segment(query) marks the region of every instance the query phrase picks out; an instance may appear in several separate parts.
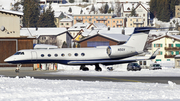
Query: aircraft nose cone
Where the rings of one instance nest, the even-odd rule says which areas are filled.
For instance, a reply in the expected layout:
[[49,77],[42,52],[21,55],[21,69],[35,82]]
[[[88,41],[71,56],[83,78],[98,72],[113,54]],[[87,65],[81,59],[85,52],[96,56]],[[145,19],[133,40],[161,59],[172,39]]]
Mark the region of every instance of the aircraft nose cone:
[[5,59],[4,62],[8,63],[14,60],[10,57],[9,57]]
[[4,62],[8,62],[9,60],[7,57],[4,61]]

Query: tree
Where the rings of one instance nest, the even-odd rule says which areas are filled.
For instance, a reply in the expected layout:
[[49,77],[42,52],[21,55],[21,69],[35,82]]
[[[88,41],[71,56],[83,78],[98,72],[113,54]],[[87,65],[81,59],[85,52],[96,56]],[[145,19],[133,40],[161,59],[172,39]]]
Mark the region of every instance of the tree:
[[72,13],[70,12],[72,12],[72,8],[70,6],[68,12]]
[[131,13],[131,16],[136,16],[136,12],[133,6]]
[[159,20],[167,22],[171,19],[169,18],[171,18],[175,16],[175,5],[179,5],[180,1],[180,0],[150,0],[150,14],[151,12],[150,17],[152,18],[157,17]]
[[89,0],[83,0],[83,2],[89,2]]
[[40,12],[40,7],[38,1],[39,0],[24,0],[24,4],[23,8],[24,10],[23,11],[24,15],[23,20],[23,26],[26,27],[33,27],[37,26],[37,22],[39,18]]
[[76,45],[74,41],[73,46],[73,48],[76,48]]
[[22,4],[20,2],[16,2],[14,5],[13,9],[12,10],[17,11],[21,10],[20,9],[19,5]]
[[178,30],[179,24],[179,22],[177,21],[175,26],[175,30]]
[[84,13],[83,12],[83,10],[81,8],[80,14]]
[[80,44],[78,42],[77,47],[78,48],[80,48]]
[[48,9],[44,10],[46,9],[43,9],[43,13],[40,15],[37,25],[39,27],[55,27],[56,26],[54,22],[55,20],[54,15],[54,11],[52,9],[51,4],[50,2]]
[[109,6],[106,2],[104,9],[104,13],[106,14],[108,12]]
[[172,23],[170,23],[169,30],[170,31],[174,30],[173,29]]
[[69,0],[70,3],[74,3],[74,0]]
[[95,15],[95,11],[94,3],[91,8],[91,11],[93,11]]
[[117,17],[121,17],[121,5],[119,0],[117,0],[116,3],[115,9]]
[[112,8],[109,8],[108,13],[110,14],[112,10],[110,9]]
[[67,48],[67,44],[64,40],[62,47],[63,48]]
[[47,18],[46,18],[48,25],[48,27],[56,27],[55,23],[54,22],[55,20],[54,15],[54,11],[52,9],[51,4],[50,2],[49,7],[46,11],[46,14]]

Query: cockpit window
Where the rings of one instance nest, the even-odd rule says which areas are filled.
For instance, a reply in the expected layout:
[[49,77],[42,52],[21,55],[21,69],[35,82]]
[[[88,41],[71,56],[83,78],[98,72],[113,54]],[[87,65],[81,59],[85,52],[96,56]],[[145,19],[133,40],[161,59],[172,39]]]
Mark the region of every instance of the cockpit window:
[[24,55],[24,52],[17,52],[13,55]]

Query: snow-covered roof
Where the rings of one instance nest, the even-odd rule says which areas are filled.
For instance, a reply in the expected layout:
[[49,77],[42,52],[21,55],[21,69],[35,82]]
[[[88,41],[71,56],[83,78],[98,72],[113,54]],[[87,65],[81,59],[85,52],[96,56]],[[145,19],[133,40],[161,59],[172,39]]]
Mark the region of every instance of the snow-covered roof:
[[[88,29],[84,29],[84,33],[83,31],[82,34],[84,36],[90,36],[94,35],[98,33],[109,34],[122,34],[122,32],[123,28],[110,28],[110,30],[107,29],[109,28],[104,28],[98,29],[100,28],[95,28],[94,30]],[[134,28],[124,28],[125,32],[125,35],[130,35],[134,32]]]
[[79,30],[84,29],[88,27],[89,23],[77,23],[75,24],[67,30],[70,30],[68,31],[73,30]]
[[169,37],[176,40],[180,41],[180,35],[170,35],[166,34],[168,35],[163,35],[153,40],[150,41],[152,42],[158,40],[165,37]]
[[65,28],[38,28],[38,30],[35,29],[37,28],[22,28],[20,31],[20,36],[27,36],[32,37],[33,36],[37,38],[41,35],[58,35],[63,33],[67,31],[67,29]]
[[23,16],[23,12],[16,11],[8,10],[0,9],[0,12],[3,12],[13,14]]
[[73,20],[69,18],[64,18],[59,21],[61,22],[72,22]]
[[126,12],[131,12],[133,7],[134,7],[135,9],[138,4],[139,3],[132,3],[134,4],[130,3],[124,3],[123,6],[123,10]]
[[78,42],[81,42],[88,39],[97,35],[103,36],[112,40],[118,41],[119,42],[123,42],[128,41],[126,40],[130,37],[129,36],[121,34],[110,34],[102,33],[99,33],[95,34],[84,39]]
[[51,49],[54,48],[52,49],[58,48],[58,46],[45,44],[36,44],[34,47],[34,49]]
[[107,28],[107,26],[103,23],[93,23],[96,28]]

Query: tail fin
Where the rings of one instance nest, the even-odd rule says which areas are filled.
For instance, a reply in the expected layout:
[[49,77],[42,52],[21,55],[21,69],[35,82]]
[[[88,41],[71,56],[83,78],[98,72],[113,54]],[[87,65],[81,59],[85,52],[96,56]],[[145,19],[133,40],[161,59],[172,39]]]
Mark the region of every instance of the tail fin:
[[150,30],[152,29],[156,29],[157,28],[149,27],[138,27],[140,28],[135,28],[133,34],[132,33],[128,40],[124,45],[128,46],[135,47],[136,51],[138,52],[142,52],[146,43],[147,38]]

